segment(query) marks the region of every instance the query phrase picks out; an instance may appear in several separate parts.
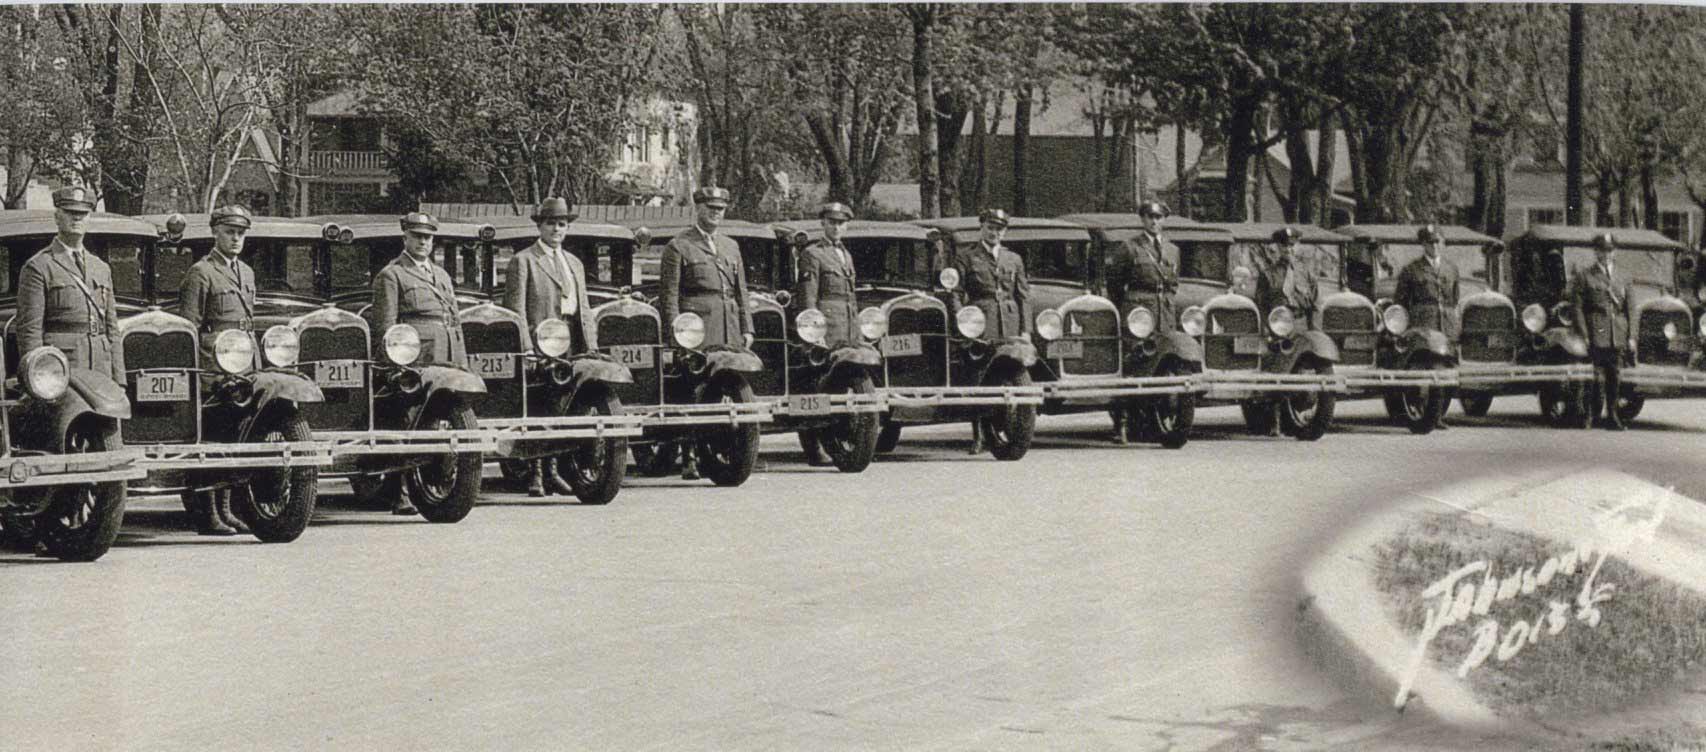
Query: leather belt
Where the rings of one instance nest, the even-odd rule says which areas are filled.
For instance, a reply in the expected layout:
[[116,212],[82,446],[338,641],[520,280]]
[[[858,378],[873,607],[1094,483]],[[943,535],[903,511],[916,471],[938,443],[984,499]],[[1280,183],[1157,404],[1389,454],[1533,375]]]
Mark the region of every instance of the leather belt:
[[409,314],[398,317],[402,323],[430,323],[448,325],[458,324],[457,317],[445,314]]

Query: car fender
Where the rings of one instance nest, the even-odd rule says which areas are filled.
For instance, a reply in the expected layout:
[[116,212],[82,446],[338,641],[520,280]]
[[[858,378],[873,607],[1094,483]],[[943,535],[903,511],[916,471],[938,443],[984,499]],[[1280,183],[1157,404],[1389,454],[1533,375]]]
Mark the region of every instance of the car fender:
[[103,374],[86,369],[72,368],[69,375],[69,387],[67,397],[74,394],[81,398],[83,409],[107,417],[119,419],[128,419],[132,417],[131,406],[125,389]]
[[1157,338],[1157,362],[1169,356],[1192,362],[1201,363],[1204,358],[1202,347],[1196,338],[1183,332],[1174,331],[1164,333],[1164,336]]
[[753,352],[733,348],[715,350],[704,353],[705,361],[705,372],[707,380],[722,372],[755,373],[764,370],[763,361]]
[[588,356],[575,358],[569,362],[573,371],[573,382],[577,389],[584,384],[595,382],[619,384],[631,384],[634,380],[630,369],[607,358]]
[[1399,336],[1400,345],[1406,352],[1415,353],[1424,351],[1440,357],[1451,358],[1454,354],[1451,341],[1443,332],[1432,329],[1409,329]]
[[78,390],[69,389],[58,400],[48,401],[27,397],[20,403],[11,423],[15,445],[20,448],[57,454],[65,451],[64,441],[70,426],[81,418],[92,415],[104,425],[104,432],[117,436],[118,418],[95,408]]
[[881,357],[875,349],[867,346],[847,346],[838,348],[830,354],[827,368],[818,385],[820,391],[829,390],[833,385],[850,383],[856,374],[869,374],[882,365]]
[[1545,331],[1542,335],[1551,350],[1562,350],[1565,354],[1580,359],[1588,357],[1588,346],[1586,340],[1573,330],[1561,327],[1555,327]]
[[269,425],[274,412],[293,412],[296,404],[324,402],[324,394],[318,386],[302,375],[285,370],[265,370],[253,374],[250,378],[255,406],[243,424],[238,441],[245,441],[250,438],[255,427],[262,424],[261,418],[267,415]]

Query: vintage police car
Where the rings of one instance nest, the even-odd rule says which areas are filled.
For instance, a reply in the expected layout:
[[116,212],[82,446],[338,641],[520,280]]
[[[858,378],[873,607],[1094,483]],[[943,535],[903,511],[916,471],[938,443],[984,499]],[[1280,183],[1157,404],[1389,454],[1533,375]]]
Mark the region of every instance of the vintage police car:
[[[93,561],[107,553],[121,529],[127,496],[126,482],[145,477],[138,450],[123,446],[119,422],[132,416],[124,390],[107,375],[70,367],[62,351],[46,346],[18,356],[12,337],[6,337],[0,379],[6,379],[4,399],[0,401],[0,515],[0,537],[29,546],[38,546],[51,556],[67,561]],[[0,315],[6,316],[8,332],[16,312],[16,284],[23,262],[50,243],[57,231],[51,210],[0,211],[0,260],[9,270],[0,293]],[[125,216],[91,213],[84,247],[100,256],[137,256],[136,251],[151,238],[152,226]]]
[[[1612,268],[1617,283],[1631,290],[1627,304],[1631,341],[1622,372],[1622,388],[1615,405],[1621,420],[1631,421],[1640,413],[1647,398],[1706,394],[1706,366],[1702,362],[1701,336],[1706,333],[1706,318],[1698,309],[1698,256],[1656,231],[1632,228],[1597,228],[1537,225],[1510,242],[1509,262],[1513,305],[1523,307],[1522,320],[1532,334],[1542,320],[1551,327],[1542,331],[1547,343],[1563,337],[1552,332],[1562,330],[1586,353],[1586,346],[1569,326],[1575,313],[1569,303],[1569,283],[1581,268],[1595,263],[1593,247],[1595,237],[1609,232],[1618,250]],[[1577,365],[1577,371],[1586,370],[1585,380],[1571,380],[1572,389],[1541,391],[1542,410],[1572,426],[1586,427],[1590,419],[1589,409],[1598,402],[1591,369]],[[1541,343],[1538,336],[1529,338],[1536,350]],[[1552,351],[1555,360],[1565,359]]]

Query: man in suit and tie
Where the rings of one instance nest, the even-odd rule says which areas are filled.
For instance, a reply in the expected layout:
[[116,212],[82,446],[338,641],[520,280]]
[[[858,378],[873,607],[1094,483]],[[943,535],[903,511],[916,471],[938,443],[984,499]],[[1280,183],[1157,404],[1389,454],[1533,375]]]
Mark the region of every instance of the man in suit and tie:
[[[438,228],[438,221],[429,214],[411,213],[401,218],[404,252],[382,269],[372,281],[373,301],[371,312],[376,336],[374,344],[382,357],[384,333],[397,323],[408,324],[417,331],[421,344],[418,364],[438,364],[467,369],[467,358],[453,284],[447,272],[432,260],[432,247]],[[413,515],[417,511],[402,493],[393,503],[393,515]]]
[[[1445,334],[1449,341],[1454,343],[1458,341],[1457,307],[1459,298],[1459,270],[1451,260],[1443,257],[1444,235],[1435,225],[1429,224],[1418,230],[1418,239],[1424,248],[1424,254],[1404,267],[1400,272],[1395,284],[1394,302],[1404,308],[1412,329],[1432,329]],[[1437,429],[1446,430],[1445,411],[1441,411],[1437,424]]]
[[[527,323],[525,339],[541,321],[557,318],[569,325],[571,340],[569,356],[596,350],[596,327],[589,310],[585,270],[581,261],[563,245],[570,225],[577,217],[563,197],[544,199],[532,216],[538,227],[538,241],[512,257],[507,268],[502,304],[522,316]],[[543,478],[552,470],[552,460],[536,460],[529,463],[529,496],[542,497],[547,494]]]
[[[214,210],[210,216],[214,247],[188,270],[180,287],[179,314],[195,326],[200,350],[200,366],[210,375],[218,369],[215,359],[215,341],[223,331],[234,329],[246,334],[253,331],[253,312],[256,295],[255,275],[251,267],[240,259],[246,234],[253,224],[250,213],[242,207],[233,205]],[[249,532],[246,527],[230,510],[230,491],[226,489],[197,495],[192,512],[200,534],[225,536]]]
[[94,211],[93,195],[81,187],[67,187],[53,193],[57,234],[53,242],[23,263],[17,287],[18,305],[16,336],[20,356],[42,346],[53,346],[64,352],[71,367],[91,370],[123,385],[126,377],[118,331],[116,304],[110,266],[83,246],[90,213]]
[[[1616,410],[1620,386],[1620,364],[1629,340],[1628,308],[1629,287],[1618,282],[1615,273],[1614,258],[1617,250],[1614,238],[1609,232],[1595,237],[1595,263],[1576,270],[1567,295],[1575,314],[1571,318],[1573,328],[1588,342],[1590,358],[1594,364],[1599,398],[1587,407],[1598,425],[1613,432],[1626,429]],[[1606,417],[1599,419],[1601,403]]]
[[[754,333],[742,258],[737,244],[730,238],[717,232],[731,199],[729,191],[719,187],[702,187],[693,193],[696,215],[695,226],[675,236],[664,249],[660,263],[660,306],[666,339],[671,338],[672,324],[678,315],[688,312],[697,314],[704,322],[703,348],[715,346],[751,347]],[[685,442],[682,479],[693,480],[699,477],[692,442]]]

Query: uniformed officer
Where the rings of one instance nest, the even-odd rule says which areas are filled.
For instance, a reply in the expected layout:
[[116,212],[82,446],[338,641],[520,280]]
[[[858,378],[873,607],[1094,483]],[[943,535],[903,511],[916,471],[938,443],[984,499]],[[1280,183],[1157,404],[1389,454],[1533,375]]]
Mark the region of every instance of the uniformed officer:
[[[255,276],[251,267],[240,259],[246,234],[253,224],[250,213],[241,206],[232,205],[214,210],[210,217],[214,248],[188,269],[180,288],[179,313],[197,329],[201,367],[208,373],[216,372],[215,345],[219,333],[231,329],[250,333],[256,294]],[[230,510],[230,491],[226,489],[197,495],[192,512],[200,535],[231,535],[249,530]]]
[[857,319],[855,288],[856,274],[852,258],[842,239],[843,232],[853,217],[852,211],[846,204],[831,202],[820,206],[819,216],[824,236],[801,251],[795,299],[800,310],[815,308],[824,314],[827,326],[825,342],[830,345],[852,341]]
[[1142,306],[1155,313],[1157,331],[1172,331],[1174,324],[1171,297],[1177,291],[1178,281],[1176,271],[1164,258],[1160,224],[1167,214],[1166,206],[1152,201],[1141,205],[1138,212],[1144,227],[1133,237],[1108,249],[1105,262],[1107,287],[1110,300],[1116,304],[1122,321],[1135,307]]
[[[1576,271],[1568,292],[1570,302],[1577,315],[1571,317],[1574,328],[1588,342],[1590,357],[1594,363],[1599,397],[1589,408],[1597,424],[1609,430],[1622,431],[1626,428],[1615,410],[1620,386],[1620,363],[1629,338],[1627,311],[1629,300],[1629,286],[1619,284],[1614,274],[1615,240],[1611,234],[1605,233],[1595,237],[1595,262]],[[1604,407],[1605,419],[1599,418],[1602,403]]]
[[[416,212],[401,217],[404,251],[374,277],[372,313],[376,349],[383,350],[383,333],[398,323],[409,324],[419,333],[421,348],[417,364],[446,364],[466,369],[467,359],[453,285],[447,272],[432,261],[431,252],[439,224],[431,215]],[[399,494],[393,503],[392,514],[406,516],[418,513],[405,494]]]
[[[660,263],[660,305],[666,338],[676,317],[685,311],[697,314],[705,324],[703,347],[720,345],[750,348],[753,340],[753,326],[748,303],[748,291],[740,250],[732,239],[717,233],[731,198],[728,190],[718,187],[702,187],[693,193],[696,211],[695,225],[674,237],[664,249]],[[692,448],[694,442],[687,442],[684,451],[683,479],[693,480],[699,477]]]
[[[527,323],[525,338],[543,321],[557,317],[569,325],[571,342],[568,354],[579,354],[596,349],[596,328],[589,311],[585,270],[581,261],[562,245],[569,227],[577,217],[563,197],[552,197],[544,200],[531,216],[538,229],[538,241],[512,256],[507,269],[503,305],[521,315]],[[544,480],[551,460],[536,460],[529,463],[529,496],[540,497],[547,495]]]
[[1255,301],[1264,320],[1273,309],[1283,305],[1290,309],[1300,330],[1313,329],[1313,317],[1319,297],[1318,283],[1308,270],[1301,267],[1295,253],[1302,234],[1294,228],[1287,226],[1275,231],[1273,237],[1274,259],[1256,275]]
[[20,355],[47,344],[63,351],[72,367],[87,369],[109,377],[122,386],[125,382],[125,370],[118,332],[116,304],[110,267],[103,260],[87,251],[83,244],[88,217],[94,209],[93,196],[83,187],[67,187],[53,193],[57,234],[53,242],[25,262],[19,275],[16,336]]
[[[1395,283],[1394,302],[1404,308],[1412,327],[1430,328],[1444,333],[1452,343],[1457,341],[1458,325],[1456,312],[1459,296],[1459,273],[1454,263],[1442,256],[1445,243],[1444,235],[1435,225],[1429,224],[1418,230],[1418,239],[1424,248],[1424,255],[1408,264],[1401,270]],[[1443,410],[1436,425],[1440,429],[1447,429]]]
[[980,213],[980,236],[977,242],[956,249],[953,266],[961,273],[961,290],[967,304],[975,306],[983,311],[986,321],[983,339],[996,340],[1028,336],[1030,320],[1026,310],[1030,291],[1022,257],[1001,245],[1010,221],[1008,214],[1002,209],[987,209]]

